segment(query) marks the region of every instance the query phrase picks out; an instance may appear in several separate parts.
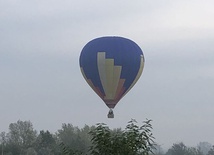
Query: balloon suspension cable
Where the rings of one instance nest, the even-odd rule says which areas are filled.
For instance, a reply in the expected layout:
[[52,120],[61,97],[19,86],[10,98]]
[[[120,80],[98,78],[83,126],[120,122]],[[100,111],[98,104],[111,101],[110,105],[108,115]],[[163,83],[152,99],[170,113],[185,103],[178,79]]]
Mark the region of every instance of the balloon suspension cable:
[[111,107],[108,114],[108,118],[114,118],[113,108],[112,110]]

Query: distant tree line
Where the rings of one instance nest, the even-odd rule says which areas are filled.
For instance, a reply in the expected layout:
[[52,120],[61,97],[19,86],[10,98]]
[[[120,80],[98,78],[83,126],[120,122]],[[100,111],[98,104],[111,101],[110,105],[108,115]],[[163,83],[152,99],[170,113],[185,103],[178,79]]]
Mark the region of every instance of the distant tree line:
[[148,155],[152,154],[159,155],[214,155],[214,146],[207,142],[200,142],[197,147],[188,147],[183,143],[177,143],[173,144],[171,148],[164,152],[160,145],[154,143],[154,138],[152,132],[151,120],[147,120],[143,122],[143,125],[139,126],[135,120],[131,120],[123,131],[121,128],[111,130],[106,124],[101,123],[94,126],[90,126],[86,125],[82,128],[76,127],[69,123],[67,124],[62,124],[62,128],[54,133],[52,133],[47,130],[46,131],[42,130],[38,132],[33,128],[33,124],[29,121],[22,121],[20,120],[15,123],[10,123],[8,132],[0,132],[0,155]]
[[60,129],[55,133],[50,133],[47,129],[47,131],[42,130],[38,132],[33,128],[33,124],[29,121],[20,121],[20,120],[15,123],[11,123],[9,126],[9,131],[8,133],[4,132],[1,132],[0,136],[1,144],[0,150],[2,155],[62,155],[62,151],[60,147],[60,143],[62,142],[67,146],[72,149],[76,150],[80,150],[84,153],[86,153],[88,148],[91,144],[89,132],[92,128],[96,128],[92,126],[90,127],[86,125],[82,128],[81,129],[72,125],[73,124],[62,124],[62,128]]

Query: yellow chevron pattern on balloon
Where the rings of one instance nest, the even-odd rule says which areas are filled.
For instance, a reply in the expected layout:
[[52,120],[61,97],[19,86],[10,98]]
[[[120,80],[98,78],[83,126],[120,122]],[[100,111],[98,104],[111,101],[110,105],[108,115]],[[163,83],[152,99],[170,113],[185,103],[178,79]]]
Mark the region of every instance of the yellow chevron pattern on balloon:
[[103,99],[106,100],[113,100],[117,97],[117,93],[118,85],[119,84],[122,67],[123,66],[114,66],[114,59],[106,59],[106,53],[104,52],[98,52],[97,55],[97,62],[98,70],[100,78],[103,88],[105,95]]

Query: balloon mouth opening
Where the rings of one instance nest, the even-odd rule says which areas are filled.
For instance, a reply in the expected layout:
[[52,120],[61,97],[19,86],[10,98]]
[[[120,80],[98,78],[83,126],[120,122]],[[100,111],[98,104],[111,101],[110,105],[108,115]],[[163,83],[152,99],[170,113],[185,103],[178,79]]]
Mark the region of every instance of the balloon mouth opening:
[[116,105],[114,104],[106,104],[109,108],[113,109]]
[[104,100],[105,104],[111,109],[112,109],[116,106],[117,102],[118,101],[112,100]]

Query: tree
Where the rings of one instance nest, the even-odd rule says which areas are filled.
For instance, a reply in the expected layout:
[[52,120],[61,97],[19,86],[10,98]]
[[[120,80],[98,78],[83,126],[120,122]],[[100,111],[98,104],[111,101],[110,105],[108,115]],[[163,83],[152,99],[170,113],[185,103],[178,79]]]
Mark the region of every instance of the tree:
[[183,144],[185,143],[180,142],[182,143],[174,144],[173,145],[167,152],[166,155],[187,155],[187,147]]
[[207,155],[208,151],[212,148],[212,145],[210,143],[206,142],[200,142],[197,147],[198,147],[199,150],[205,155]]
[[210,150],[209,150],[207,155],[214,155],[214,144]]
[[111,130],[104,124],[103,123],[97,124],[97,127],[89,133],[92,135],[92,145],[90,149],[92,155],[148,155],[152,150],[154,146],[154,138],[151,131],[152,127],[150,123],[152,121],[150,120],[145,121],[143,125],[142,126],[138,126],[136,121],[135,120],[131,120],[126,127],[125,131],[119,132],[111,132]]
[[88,136],[88,132],[90,131],[90,127],[88,126],[86,126],[82,129],[77,128],[79,127],[75,127],[71,124],[63,124],[62,127],[62,129],[58,130],[57,136],[60,142],[61,142],[67,147],[71,149],[76,151],[80,151],[84,153],[86,153],[88,152],[88,148],[91,144],[90,139],[91,139],[89,134]]
[[37,133],[36,135],[36,130],[33,129],[33,126],[31,122],[29,121],[20,121],[20,120],[16,122],[18,123],[11,123],[9,126],[9,132],[7,136],[8,136],[8,144],[10,148],[11,153],[14,154],[18,155],[21,154],[26,154],[27,149],[33,147],[34,143],[36,139]]
[[153,150],[154,154],[157,155],[164,155],[164,151],[160,144],[156,144],[154,149]]
[[192,147],[188,147],[183,144],[185,143],[180,142],[182,143],[174,144],[173,145],[167,152],[166,155],[203,155],[203,154],[198,148]]
[[50,155],[54,154],[52,155],[56,155],[58,154],[59,146],[58,146],[54,137],[47,129],[47,131],[43,131],[43,129],[38,136],[36,140],[36,149],[38,153],[38,155],[46,155],[46,154]]
[[1,132],[0,136],[1,140],[1,154],[4,154],[4,149],[6,141],[6,133],[5,132]]
[[26,155],[38,155],[34,148],[28,148],[26,152]]
[[187,155],[203,155],[203,154],[199,149],[194,147],[189,147],[191,148],[187,148]]
[[79,150],[75,150],[71,148],[70,148],[67,146],[62,142],[61,141],[60,145],[63,155],[83,155],[83,152]]

